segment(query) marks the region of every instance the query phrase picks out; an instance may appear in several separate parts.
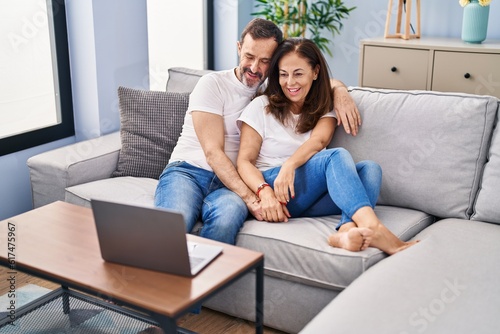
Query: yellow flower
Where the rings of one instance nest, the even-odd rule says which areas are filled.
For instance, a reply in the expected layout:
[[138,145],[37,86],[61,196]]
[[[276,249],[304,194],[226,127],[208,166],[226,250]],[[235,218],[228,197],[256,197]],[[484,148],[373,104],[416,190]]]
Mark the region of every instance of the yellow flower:
[[[490,5],[491,1],[492,0],[478,0],[479,4],[482,6],[486,6]],[[470,0],[459,0],[459,4],[463,7],[470,3]]]

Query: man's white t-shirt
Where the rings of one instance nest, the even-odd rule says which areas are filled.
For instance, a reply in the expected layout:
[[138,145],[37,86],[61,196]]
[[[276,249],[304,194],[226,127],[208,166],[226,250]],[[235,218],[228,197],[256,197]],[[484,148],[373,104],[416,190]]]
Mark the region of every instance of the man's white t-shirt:
[[223,116],[224,124],[225,144],[224,148],[225,152],[231,161],[235,164],[239,148],[240,138],[236,122],[244,109],[255,95],[257,88],[250,88],[240,82],[236,76],[234,69],[229,70],[209,73],[201,77],[190,96],[188,109],[186,113],[181,134],[170,158],[169,162],[180,161],[185,161],[195,166],[212,171],[212,169],[208,164],[204,153],[198,138],[195,132],[192,119],[192,111],[199,111],[211,113]]
[[[238,128],[241,129],[241,123],[244,122],[254,129],[262,138],[262,144],[260,152],[256,162],[256,167],[262,171],[282,165],[302,144],[310,138],[312,130],[305,133],[297,133],[295,129],[299,116],[290,113],[291,118],[289,119],[291,126],[285,126],[271,114],[266,112],[266,107],[269,102],[267,96],[263,95],[254,99],[243,112],[238,120]],[[331,111],[321,117],[335,117],[334,111]]]

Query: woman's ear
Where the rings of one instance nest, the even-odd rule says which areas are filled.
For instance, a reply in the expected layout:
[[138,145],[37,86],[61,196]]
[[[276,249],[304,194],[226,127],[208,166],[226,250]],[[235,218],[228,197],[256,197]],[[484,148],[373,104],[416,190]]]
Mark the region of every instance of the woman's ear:
[[314,71],[314,79],[315,81],[318,77],[320,69],[320,65],[316,65]]

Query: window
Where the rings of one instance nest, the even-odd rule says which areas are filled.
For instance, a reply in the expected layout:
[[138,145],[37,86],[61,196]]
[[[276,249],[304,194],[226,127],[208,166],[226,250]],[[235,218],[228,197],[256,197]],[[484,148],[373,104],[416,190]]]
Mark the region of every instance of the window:
[[4,155],[74,135],[73,111],[65,10],[65,0],[0,0],[0,35],[4,37],[0,42],[0,107],[0,155]]

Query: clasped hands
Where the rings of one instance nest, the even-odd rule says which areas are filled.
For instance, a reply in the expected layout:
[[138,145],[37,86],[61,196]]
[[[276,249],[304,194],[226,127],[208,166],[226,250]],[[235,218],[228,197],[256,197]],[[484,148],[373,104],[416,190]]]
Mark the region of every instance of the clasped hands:
[[274,182],[273,187],[264,187],[259,194],[262,220],[269,222],[288,222],[288,220],[291,216],[287,207],[288,202],[295,197],[294,183],[295,171],[293,168],[288,169],[283,165],[277,177]]

